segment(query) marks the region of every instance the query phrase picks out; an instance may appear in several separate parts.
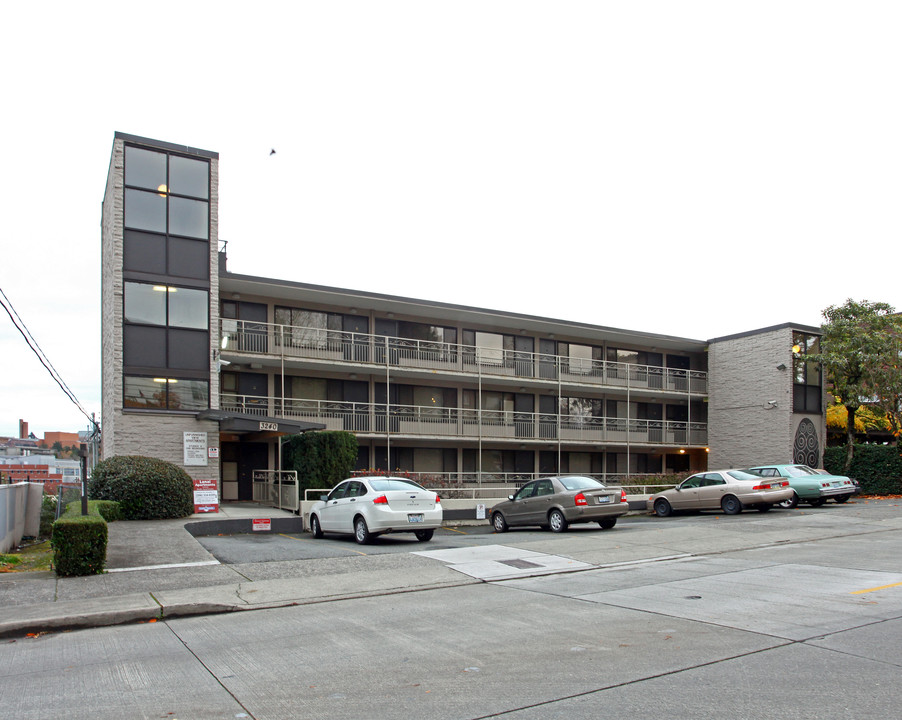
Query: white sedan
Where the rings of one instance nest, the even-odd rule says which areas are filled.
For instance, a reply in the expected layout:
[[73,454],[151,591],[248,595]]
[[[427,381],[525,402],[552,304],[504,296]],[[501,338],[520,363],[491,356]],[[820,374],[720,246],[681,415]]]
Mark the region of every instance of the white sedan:
[[309,528],[314,538],[320,538],[325,533],[351,534],[359,544],[367,544],[380,534],[399,532],[413,532],[420,542],[430,541],[435,529],[441,527],[443,514],[439,496],[434,492],[427,490],[413,481],[405,478],[380,476],[351,478],[340,483],[327,495],[323,495],[311,508],[309,519]]

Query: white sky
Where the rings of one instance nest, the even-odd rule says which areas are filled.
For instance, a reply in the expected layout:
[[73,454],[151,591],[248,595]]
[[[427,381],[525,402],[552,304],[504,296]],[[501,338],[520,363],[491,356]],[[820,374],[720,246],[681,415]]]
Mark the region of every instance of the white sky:
[[[823,309],[851,297],[902,305],[899,277],[900,193],[902,182],[902,2],[684,1],[394,1],[105,3],[5,3],[0,27],[2,164],[0,183],[3,223],[0,286],[86,411],[100,413],[100,211],[114,131],[220,152],[220,240],[227,240],[232,272],[381,292],[705,340],[789,321],[819,326]],[[83,430],[88,423],[33,356],[6,316],[0,312],[0,435],[17,435],[19,417],[36,433]]]

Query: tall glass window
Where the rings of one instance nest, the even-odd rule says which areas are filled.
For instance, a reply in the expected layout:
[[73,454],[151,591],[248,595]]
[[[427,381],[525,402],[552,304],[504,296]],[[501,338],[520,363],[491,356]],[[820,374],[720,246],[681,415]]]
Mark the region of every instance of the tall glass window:
[[793,336],[793,411],[799,413],[820,413],[822,409],[822,373],[821,364],[810,357],[819,353],[819,336],[796,332]]

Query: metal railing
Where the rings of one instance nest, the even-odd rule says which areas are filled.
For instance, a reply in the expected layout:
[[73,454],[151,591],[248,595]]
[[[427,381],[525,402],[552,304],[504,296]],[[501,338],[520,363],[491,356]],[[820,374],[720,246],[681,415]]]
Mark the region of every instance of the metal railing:
[[708,372],[492,348],[323,329],[222,319],[221,326],[223,352],[280,357],[286,359],[307,359],[402,368],[435,370],[491,377],[498,376],[617,388],[707,395]]
[[[443,473],[402,471],[399,475],[413,480],[424,487],[435,492],[444,499],[471,499],[475,500],[505,497],[516,492],[527,482],[542,477],[549,477],[547,473],[538,474],[508,473]],[[630,495],[639,496],[652,494],[661,490],[673,487],[673,483],[660,483],[660,476],[653,475],[643,476],[639,475],[574,473],[573,474],[595,478],[607,486],[620,486]],[[319,500],[321,496],[329,493],[332,488],[305,489],[304,500],[309,502]],[[366,471],[356,471],[353,476],[367,476],[372,474]],[[644,478],[650,482],[643,482]]]
[[516,412],[511,410],[483,410],[426,406],[411,406],[304,399],[281,398],[221,393],[220,408],[227,411],[304,420],[326,424],[327,430],[345,430],[360,434],[370,433],[422,437],[487,438],[576,442],[581,443],[631,443],[655,445],[707,445],[707,423],[564,415]]
[[280,509],[297,512],[300,506],[299,499],[299,485],[296,471],[260,470],[254,470],[252,475],[253,481],[253,501],[267,504]]

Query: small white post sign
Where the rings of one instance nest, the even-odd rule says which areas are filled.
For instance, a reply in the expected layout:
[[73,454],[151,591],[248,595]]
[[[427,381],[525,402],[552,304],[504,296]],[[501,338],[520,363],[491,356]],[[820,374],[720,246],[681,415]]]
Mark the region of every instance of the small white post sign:
[[482,503],[476,505],[476,519],[483,520],[486,518],[486,505]]
[[184,456],[184,466],[205,466],[208,464],[207,457],[207,432],[183,432]]

